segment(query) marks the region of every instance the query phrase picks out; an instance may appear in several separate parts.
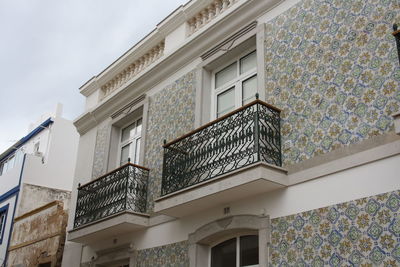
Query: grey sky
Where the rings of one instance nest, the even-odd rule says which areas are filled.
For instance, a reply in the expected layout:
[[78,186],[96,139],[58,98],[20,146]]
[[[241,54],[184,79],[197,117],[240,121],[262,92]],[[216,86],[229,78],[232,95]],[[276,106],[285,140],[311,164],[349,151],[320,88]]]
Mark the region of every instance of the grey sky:
[[0,126],[0,154],[27,133],[29,123],[36,121],[42,114],[54,110],[56,103],[61,102],[64,106],[64,118],[73,119],[83,112],[84,97],[79,94],[78,88],[93,76],[101,71],[148,33],[164,18],[187,0],[75,0],[0,0]]

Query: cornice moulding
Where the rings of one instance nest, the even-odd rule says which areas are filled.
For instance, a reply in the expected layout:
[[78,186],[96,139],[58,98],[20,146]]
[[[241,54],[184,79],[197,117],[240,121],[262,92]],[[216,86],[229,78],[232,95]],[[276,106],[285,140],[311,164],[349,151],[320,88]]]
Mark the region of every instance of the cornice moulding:
[[87,97],[94,92],[97,88],[96,77],[94,76],[79,88],[81,94]]
[[115,109],[131,99],[138,96],[156,85],[164,79],[183,67],[189,62],[209,50],[209,49],[234,33],[239,29],[257,19],[261,14],[266,12],[271,8],[276,6],[281,0],[252,0],[241,3],[240,8],[235,9],[231,12],[221,14],[221,18],[217,18],[214,23],[206,26],[195,33],[188,38],[185,43],[175,50],[165,55],[151,65],[142,73],[136,76],[130,81],[107,97],[95,107],[80,116],[73,122],[76,127],[79,133],[83,134],[111,115]]
[[[92,93],[102,85],[112,79],[116,75],[126,68],[132,62],[139,58],[155,45],[163,40],[166,36],[180,25],[187,22],[185,21],[193,16],[207,6],[212,1],[200,0],[198,1],[191,1],[179,7],[157,25],[156,28],[143,38],[97,75],[96,75],[80,87],[80,92],[86,97]],[[93,81],[98,81],[94,85]]]
[[[102,71],[85,83],[79,88],[81,93],[86,97],[91,94],[94,90],[99,88],[99,84],[105,83],[116,75],[144,53],[163,39],[171,32],[177,28],[180,24],[185,23],[188,18],[187,15],[187,10],[193,10],[188,14],[195,14],[200,7],[202,7],[195,3],[200,2],[204,7],[206,1],[189,1],[188,3],[179,7],[159,23],[154,30],[153,30],[134,45]],[[94,84],[92,83],[96,80],[98,83]]]

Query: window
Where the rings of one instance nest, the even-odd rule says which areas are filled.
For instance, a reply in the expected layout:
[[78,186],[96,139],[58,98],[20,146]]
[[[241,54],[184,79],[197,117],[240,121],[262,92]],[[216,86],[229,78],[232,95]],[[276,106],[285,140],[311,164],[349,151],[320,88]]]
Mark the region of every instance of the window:
[[3,238],[4,235],[6,222],[8,209],[9,205],[8,204],[5,206],[0,208],[0,244],[2,244]]
[[235,59],[235,61],[213,73],[213,92],[212,97],[214,108],[214,117],[218,118],[232,111],[237,108],[250,102],[255,99],[255,95],[257,91],[257,69],[256,50],[249,53],[246,53]]
[[15,163],[15,156],[13,155],[11,156],[5,160],[0,164],[1,165],[0,168],[1,173],[0,174],[3,174],[7,172],[13,168]]
[[120,150],[120,158],[119,162],[121,166],[129,161],[133,163],[138,164],[139,162],[140,148],[141,135],[142,125],[142,119],[140,118],[133,123],[121,129],[120,147],[119,152]]
[[211,248],[211,267],[254,267],[258,266],[259,261],[258,248],[258,235],[246,235],[227,240]]
[[23,160],[24,155],[24,151],[23,148],[19,148],[10,156],[1,162],[0,163],[0,175],[4,174],[12,169]]
[[0,215],[0,236],[2,235],[3,231],[3,229],[5,226],[6,212],[4,211],[5,212],[1,212]]

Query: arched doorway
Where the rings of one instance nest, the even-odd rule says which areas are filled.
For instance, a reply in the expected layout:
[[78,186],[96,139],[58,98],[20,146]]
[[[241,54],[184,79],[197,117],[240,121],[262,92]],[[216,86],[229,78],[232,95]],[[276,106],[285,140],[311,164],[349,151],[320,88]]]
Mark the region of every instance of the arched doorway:
[[241,215],[237,215],[214,221],[199,228],[193,233],[189,235],[189,249],[190,267],[254,267],[258,266],[262,267],[267,266],[268,258],[268,250],[270,238],[270,221],[269,216]]
[[256,235],[239,235],[233,238],[231,238],[211,247],[210,264],[211,267],[257,267],[259,263],[259,247],[258,234]]

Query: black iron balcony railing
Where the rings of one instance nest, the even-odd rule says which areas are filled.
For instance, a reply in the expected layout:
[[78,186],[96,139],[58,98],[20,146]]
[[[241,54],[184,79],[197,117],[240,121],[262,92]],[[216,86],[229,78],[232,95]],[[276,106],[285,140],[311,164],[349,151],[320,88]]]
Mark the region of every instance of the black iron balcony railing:
[[279,166],[282,164],[281,151],[280,120],[280,110],[258,99],[169,143],[164,144],[164,156],[161,195],[163,196],[241,168],[260,161]]
[[143,213],[146,211],[147,185],[148,183],[149,169],[131,163],[127,163],[111,172],[100,177],[78,188],[78,193],[76,210],[75,215],[74,228],[84,225],[123,211],[129,211]]

